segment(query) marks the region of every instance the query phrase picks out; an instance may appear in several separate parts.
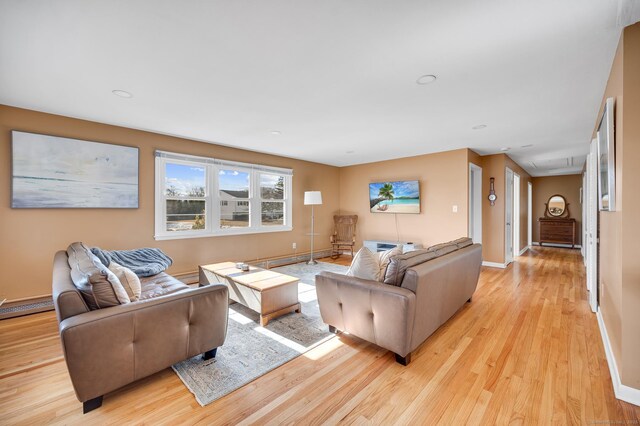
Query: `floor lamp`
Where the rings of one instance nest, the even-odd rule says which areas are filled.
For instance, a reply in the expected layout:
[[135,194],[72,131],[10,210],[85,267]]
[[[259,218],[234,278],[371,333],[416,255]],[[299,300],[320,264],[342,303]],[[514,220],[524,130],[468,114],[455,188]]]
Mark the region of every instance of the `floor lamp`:
[[304,195],[304,205],[311,205],[312,209],[311,220],[311,249],[310,260],[306,263],[309,265],[314,265],[318,263],[313,259],[314,239],[314,205],[322,205],[322,197],[320,191],[306,191]]

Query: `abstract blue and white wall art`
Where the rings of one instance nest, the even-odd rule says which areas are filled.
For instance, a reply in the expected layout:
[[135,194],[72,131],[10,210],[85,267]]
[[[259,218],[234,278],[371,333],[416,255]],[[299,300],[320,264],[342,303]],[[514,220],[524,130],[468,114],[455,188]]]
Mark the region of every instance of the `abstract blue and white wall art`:
[[12,208],[138,208],[138,148],[37,134],[12,131]]

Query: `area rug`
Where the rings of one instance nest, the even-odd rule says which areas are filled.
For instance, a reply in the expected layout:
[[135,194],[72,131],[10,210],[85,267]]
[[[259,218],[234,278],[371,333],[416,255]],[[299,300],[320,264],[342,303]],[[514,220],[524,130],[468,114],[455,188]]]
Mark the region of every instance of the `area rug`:
[[315,288],[315,275],[322,271],[329,271],[344,274],[348,268],[344,266],[321,262],[316,265],[301,263],[272,269],[281,273],[298,277],[300,281],[298,288],[302,310],[301,314],[291,313],[271,321],[266,327],[259,326],[259,314],[237,303],[231,304],[229,308],[229,319],[227,335],[224,345],[218,349],[216,358],[205,362],[200,355],[171,366],[186,386],[195,396],[198,403],[204,406],[237,389],[333,337],[328,328],[321,320]]

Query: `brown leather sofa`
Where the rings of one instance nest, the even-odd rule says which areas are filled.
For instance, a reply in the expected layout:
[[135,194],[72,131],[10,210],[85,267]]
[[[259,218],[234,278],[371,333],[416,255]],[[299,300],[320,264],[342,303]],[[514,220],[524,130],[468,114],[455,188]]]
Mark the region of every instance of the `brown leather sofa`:
[[427,259],[406,269],[399,286],[327,272],[316,275],[316,288],[321,315],[323,320],[333,332],[344,331],[394,352],[399,363],[406,365],[410,362],[412,352],[455,313],[466,302],[470,302],[477,285],[482,261],[482,251],[480,243],[461,248],[452,246],[450,242],[422,251],[402,255],[409,259]]
[[103,395],[144,377],[151,375],[176,363],[202,353],[205,359],[214,358],[217,348],[223,344],[226,337],[228,314],[228,291],[225,285],[214,285],[193,289],[165,273],[141,279],[142,293],[138,301],[99,309],[91,310],[71,278],[68,251],[58,251],[54,257],[52,290],[62,345],[67,366],[78,400],[82,402],[84,413],[101,406]]

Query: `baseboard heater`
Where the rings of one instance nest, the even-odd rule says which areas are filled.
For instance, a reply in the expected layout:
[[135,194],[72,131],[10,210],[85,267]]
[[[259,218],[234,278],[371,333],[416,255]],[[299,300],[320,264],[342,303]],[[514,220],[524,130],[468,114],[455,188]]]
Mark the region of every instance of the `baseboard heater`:
[[[310,260],[310,253],[306,253],[304,254],[282,257],[271,259],[267,259],[256,261],[247,261],[248,264],[266,269],[297,263]],[[325,250],[314,251],[314,259],[316,260],[327,257],[331,256],[332,250],[330,249],[323,249]]]
[[36,313],[54,310],[53,301],[51,297],[40,297],[40,298],[11,302],[6,302],[0,305],[0,320],[3,319],[26,315]]

